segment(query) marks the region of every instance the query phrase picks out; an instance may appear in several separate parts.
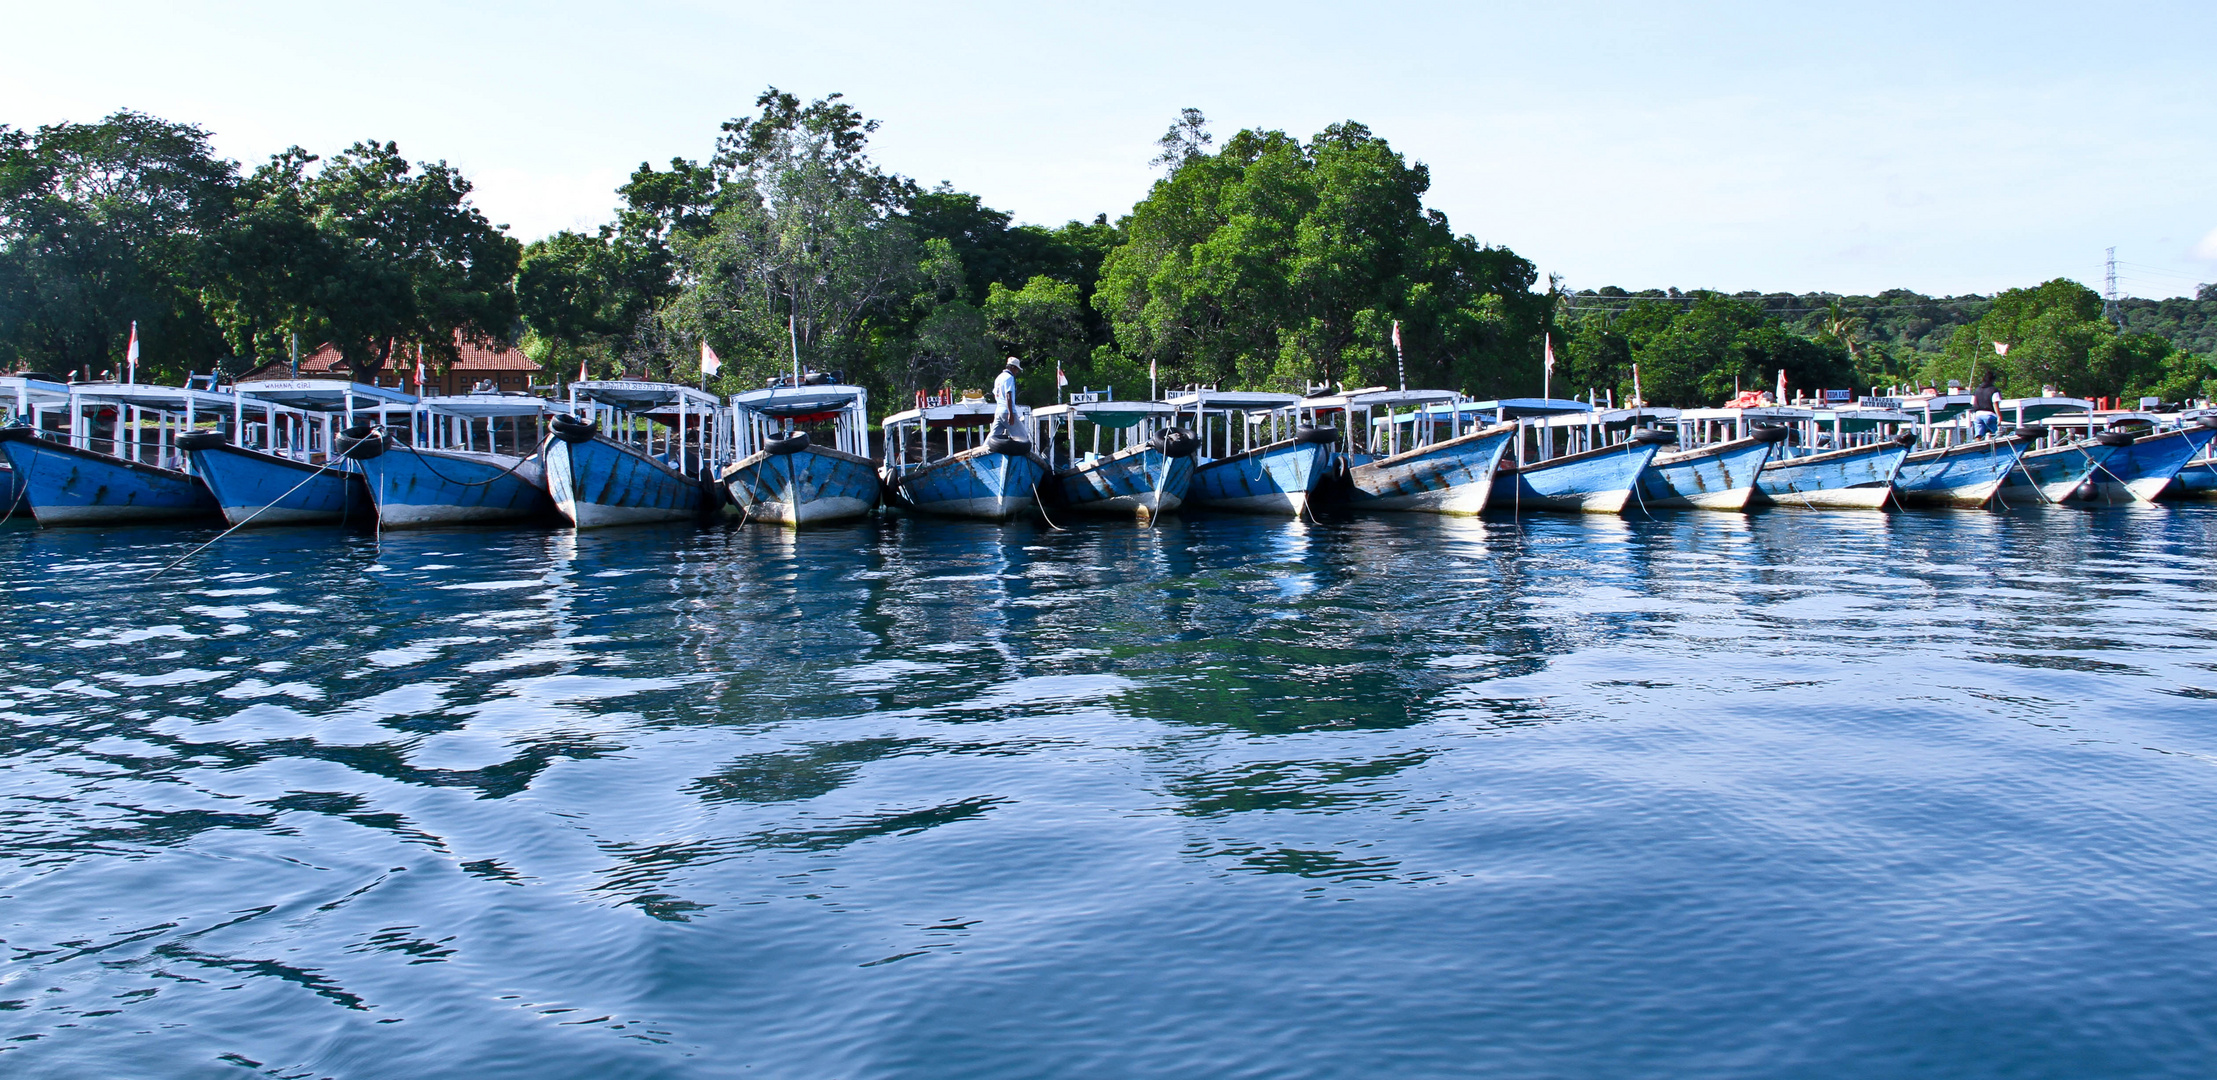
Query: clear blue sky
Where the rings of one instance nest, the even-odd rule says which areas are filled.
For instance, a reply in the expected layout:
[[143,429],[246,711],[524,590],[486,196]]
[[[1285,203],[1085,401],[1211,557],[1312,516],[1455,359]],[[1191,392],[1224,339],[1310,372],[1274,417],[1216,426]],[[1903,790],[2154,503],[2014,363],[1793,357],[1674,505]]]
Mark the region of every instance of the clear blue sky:
[[1572,285],[1980,292],[2067,275],[2100,288],[2104,247],[2116,246],[2126,294],[2169,297],[2217,279],[2217,4],[1367,4],[713,3],[137,3],[85,0],[12,5],[0,51],[0,122],[25,127],[130,107],[211,128],[222,152],[251,163],[294,142],[323,153],[372,136],[464,168],[488,213],[526,239],[608,219],[617,183],[642,161],[706,155],[721,120],[750,111],[754,95],[771,83],[807,98],[838,91],[885,124],[873,144],[881,164],[929,184],[945,179],[1030,223],[1124,213],[1150,184],[1152,144],[1182,106],[1202,107],[1219,135],[1250,125],[1309,135],[1337,119],[1360,119],[1434,172],[1431,200],[1460,230],[1513,248]]

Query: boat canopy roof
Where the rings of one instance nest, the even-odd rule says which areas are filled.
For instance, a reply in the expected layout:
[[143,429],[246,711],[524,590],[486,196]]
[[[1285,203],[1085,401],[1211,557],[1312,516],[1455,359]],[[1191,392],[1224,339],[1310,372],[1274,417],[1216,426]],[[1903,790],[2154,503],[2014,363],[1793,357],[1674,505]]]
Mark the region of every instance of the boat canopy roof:
[[1447,406],[1436,406],[1428,411],[1462,413],[1490,413],[1503,420],[1521,419],[1590,413],[1595,411],[1593,405],[1574,399],[1530,398],[1517,398],[1482,401],[1466,401]]
[[1939,394],[1928,398],[1912,397],[1903,399],[1900,406],[1903,411],[1927,415],[1933,420],[1943,419],[1970,410],[1975,401],[1973,395],[1966,393]]
[[0,376],[0,398],[6,398],[11,405],[19,398],[27,404],[51,405],[66,402],[70,392],[67,384],[27,375]]
[[1043,419],[1082,419],[1101,427],[1118,429],[1131,427],[1148,418],[1173,415],[1182,411],[1179,407],[1168,402],[1139,400],[1133,401],[1099,400],[1086,402],[1064,403],[1032,409],[1032,417]]
[[399,389],[335,379],[288,379],[284,380],[255,380],[236,384],[233,389],[238,396],[307,411],[332,412],[345,411],[348,407],[367,408],[389,404],[410,404],[417,400],[415,396]]
[[835,413],[863,400],[865,392],[862,387],[840,384],[823,385],[779,386],[735,394],[730,398],[731,404],[738,408],[781,419],[797,419]]
[[1336,408],[1355,409],[1426,407],[1455,402],[1461,396],[1454,391],[1417,389],[1411,390],[1366,389],[1343,394],[1303,400],[1300,404],[1306,408],[1325,410]]
[[2039,422],[2052,427],[2099,428],[2140,425],[2162,426],[2169,418],[2157,414],[2134,411],[2089,411],[2081,413],[2059,413],[2044,418]]
[[1668,407],[1642,406],[1644,407],[1603,410],[1598,418],[1603,425],[1635,424],[1643,420],[1649,420],[1669,422],[1678,420],[1683,410]]
[[597,403],[634,413],[647,413],[675,407],[681,401],[703,410],[712,410],[722,404],[717,396],[701,390],[679,384],[638,380],[601,380],[573,382],[570,387],[571,400]]
[[[935,428],[983,426],[990,423],[997,410],[995,403],[979,400],[966,400],[950,404],[903,411],[886,417],[880,426],[889,430],[897,426],[923,423]],[[1020,423],[1032,415],[1032,409],[1018,404],[1014,409],[1016,421]]]
[[1257,391],[1226,391],[1207,389],[1176,394],[1167,399],[1168,403],[1180,409],[1196,409],[1238,411],[1271,411],[1303,403],[1305,399],[1298,395],[1289,393]]
[[1735,408],[1725,407],[1682,410],[1679,419],[1687,421],[1771,420],[1785,422],[1799,422],[1813,419],[1816,411],[1806,408],[1771,406],[1761,406],[1748,408]]
[[1998,407],[2025,422],[2035,422],[2061,413],[2092,412],[2094,403],[2090,399],[2057,396],[2009,399],[2003,399],[1998,402]]
[[68,392],[75,401],[134,406],[141,408],[173,411],[230,409],[236,401],[231,393],[142,384],[101,382],[72,384]]
[[439,413],[477,419],[543,416],[553,411],[553,403],[531,394],[518,392],[471,394],[427,397],[420,399],[421,406]]

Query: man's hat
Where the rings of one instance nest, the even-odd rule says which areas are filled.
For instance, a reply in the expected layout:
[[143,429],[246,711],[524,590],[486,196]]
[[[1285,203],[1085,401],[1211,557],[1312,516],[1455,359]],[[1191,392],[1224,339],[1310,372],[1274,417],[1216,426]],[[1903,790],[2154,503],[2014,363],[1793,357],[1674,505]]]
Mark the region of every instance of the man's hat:
[[1007,358],[1007,366],[1021,370],[1022,364],[1019,358],[1012,356]]

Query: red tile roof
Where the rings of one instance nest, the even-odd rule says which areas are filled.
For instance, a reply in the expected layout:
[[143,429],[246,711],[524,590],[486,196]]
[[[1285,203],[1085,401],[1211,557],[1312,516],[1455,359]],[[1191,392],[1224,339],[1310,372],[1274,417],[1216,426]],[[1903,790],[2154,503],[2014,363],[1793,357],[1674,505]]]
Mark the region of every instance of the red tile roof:
[[[481,372],[510,371],[537,372],[543,368],[519,351],[505,346],[487,347],[463,341],[458,333],[456,342],[460,355],[458,361],[446,369],[455,376],[464,377]],[[299,370],[303,375],[314,374],[321,375],[344,372],[345,365],[337,346],[325,344],[300,358]],[[414,371],[415,353],[411,347],[397,346],[384,371]],[[290,360],[285,360],[266,365],[242,378],[251,379],[283,377],[291,371]],[[435,373],[441,369],[437,360],[431,358],[430,365]]]

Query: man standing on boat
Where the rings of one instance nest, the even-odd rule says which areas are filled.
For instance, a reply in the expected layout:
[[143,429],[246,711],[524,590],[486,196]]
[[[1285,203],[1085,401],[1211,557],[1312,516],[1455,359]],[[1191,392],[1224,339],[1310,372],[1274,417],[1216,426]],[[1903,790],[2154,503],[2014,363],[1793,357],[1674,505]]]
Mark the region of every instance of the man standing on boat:
[[1994,375],[1990,370],[1973,393],[1973,409],[1970,415],[1970,438],[1987,438],[1997,433],[1999,425],[1998,404],[1998,390],[1994,382]]
[[1005,369],[996,377],[993,387],[996,406],[991,437],[997,439],[1008,437],[1015,423],[1017,375],[1021,372],[1021,361],[1012,355],[1007,359]]

